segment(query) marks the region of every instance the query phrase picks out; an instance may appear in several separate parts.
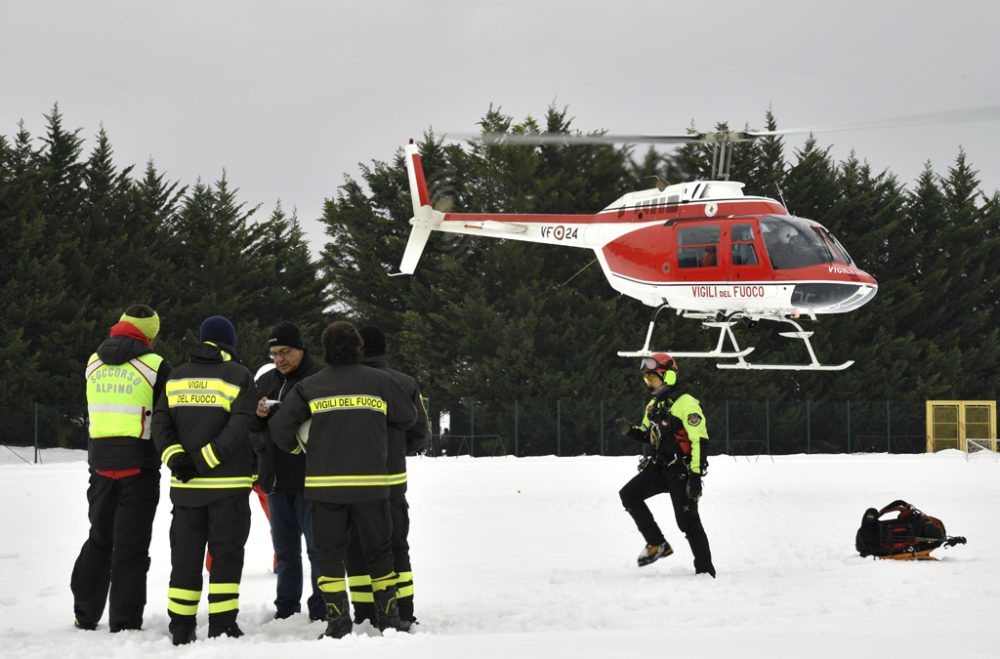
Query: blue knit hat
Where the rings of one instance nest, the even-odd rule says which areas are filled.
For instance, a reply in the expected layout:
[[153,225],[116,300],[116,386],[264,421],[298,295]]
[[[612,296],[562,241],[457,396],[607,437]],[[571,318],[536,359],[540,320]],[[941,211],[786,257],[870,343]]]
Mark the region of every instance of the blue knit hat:
[[200,326],[200,340],[235,347],[237,339],[236,331],[232,323],[226,318],[220,315],[216,315],[205,319]]

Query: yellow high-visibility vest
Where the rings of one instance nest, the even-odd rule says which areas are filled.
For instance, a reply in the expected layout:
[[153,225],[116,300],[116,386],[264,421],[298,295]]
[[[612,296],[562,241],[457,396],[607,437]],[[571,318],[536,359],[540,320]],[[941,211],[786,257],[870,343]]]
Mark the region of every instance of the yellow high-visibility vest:
[[86,373],[90,438],[95,439],[106,437],[132,437],[150,440],[151,432],[150,418],[153,406],[153,391],[159,367],[164,358],[154,353],[147,353],[122,364],[114,365],[105,364],[95,352],[88,361]]

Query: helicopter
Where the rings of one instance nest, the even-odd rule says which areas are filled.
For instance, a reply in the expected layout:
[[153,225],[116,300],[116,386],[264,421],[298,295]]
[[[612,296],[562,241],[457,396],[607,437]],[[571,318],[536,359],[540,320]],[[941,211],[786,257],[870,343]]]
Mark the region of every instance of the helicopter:
[[[617,352],[621,357],[643,357],[661,351],[677,357],[718,359],[718,368],[786,370],[844,370],[854,363],[821,364],[810,341],[813,333],[802,328],[800,318],[853,311],[873,299],[879,286],[873,277],[857,267],[842,244],[819,222],[793,216],[775,199],[744,195],[743,184],[722,179],[665,185],[625,194],[593,215],[474,213],[442,213],[432,207],[418,150],[412,142],[406,146],[406,160],[414,215],[410,234],[400,265],[400,274],[413,274],[430,234],[434,231],[592,249],[611,288],[654,308],[641,349]],[[753,363],[745,359],[755,347],[741,347],[732,328],[742,319],[752,323],[766,320],[792,326],[778,335],[803,342],[811,361],[800,364]],[[719,333],[714,349],[703,351],[652,350],[650,344],[658,315],[668,308]],[[728,153],[720,152],[716,162],[728,162]]]
[[[662,351],[677,357],[715,359],[719,369],[838,371],[852,366],[853,359],[837,364],[821,364],[810,341],[814,332],[805,330],[800,320],[855,311],[875,298],[879,285],[873,276],[859,268],[840,241],[818,221],[792,215],[781,202],[771,198],[744,194],[742,183],[727,180],[735,143],[770,136],[831,130],[954,121],[955,111],[912,116],[863,124],[766,131],[718,131],[677,135],[483,134],[477,138],[487,144],[553,144],[702,143],[712,147],[711,179],[670,185],[658,178],[654,188],[626,193],[594,214],[445,213],[433,208],[418,149],[411,138],[404,150],[413,210],[410,234],[396,275],[413,274],[432,231],[522,241],[592,250],[611,288],[654,308],[641,349],[617,352],[621,357],[643,357]],[[754,363],[745,358],[756,348],[740,346],[733,329],[740,321],[752,326],[767,320],[790,328],[777,334],[803,343],[810,359],[804,363]],[[667,309],[719,333],[713,349],[700,351],[652,350],[650,345],[657,317]],[[957,118],[972,121],[997,118],[999,107],[965,111]]]

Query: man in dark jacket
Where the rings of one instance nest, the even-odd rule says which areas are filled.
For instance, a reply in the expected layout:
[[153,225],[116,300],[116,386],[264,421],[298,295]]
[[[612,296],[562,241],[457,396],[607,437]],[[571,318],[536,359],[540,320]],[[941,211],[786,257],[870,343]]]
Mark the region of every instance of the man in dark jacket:
[[207,547],[213,557],[208,590],[209,637],[243,635],[236,622],[239,608],[238,595],[243,566],[244,548],[250,529],[249,493],[253,482],[254,453],[247,435],[257,399],[252,377],[235,354],[236,333],[231,321],[221,316],[212,316],[201,323],[199,344],[191,350],[190,361],[176,368],[167,382],[164,396],[158,402],[153,419],[153,437],[164,464],[172,471],[171,498],[174,505],[170,532],[172,568],[168,594],[168,612],[173,643],[178,646],[195,640],[196,616],[202,588],[202,561]]
[[[429,423],[416,380],[412,377],[388,366],[386,356],[386,339],[384,333],[377,328],[369,326],[359,330],[364,343],[363,365],[379,369],[393,377],[407,395],[418,412],[417,422],[405,432],[389,427],[389,447],[388,472],[395,482],[390,487],[389,497],[392,520],[392,545],[395,571],[399,575],[397,581],[397,601],[401,619],[414,622],[414,584],[408,544],[409,519],[407,495],[406,455],[414,455],[425,447],[430,435]],[[364,549],[359,538],[353,533],[347,552],[346,563],[351,602],[354,609],[354,622],[359,623],[366,619],[374,621],[374,607],[372,603],[371,577],[368,573]]]
[[384,372],[361,365],[362,340],[354,326],[346,322],[334,322],[325,329],[322,338],[328,367],[295,385],[269,424],[272,439],[279,448],[291,452],[307,450],[305,496],[313,502],[312,526],[321,576],[317,580],[326,604],[328,625],[324,635],[338,638],[350,633],[352,626],[343,561],[351,527],[357,529],[365,547],[372,583],[378,628],[408,631],[410,622],[400,620],[397,604],[391,538],[389,487],[397,481],[387,468],[389,427],[405,431],[417,421],[417,410],[395,380]]
[[276,368],[261,375],[257,382],[258,405],[251,426],[251,432],[260,436],[258,455],[259,484],[267,494],[273,543],[277,559],[276,618],[287,618],[300,611],[303,586],[302,539],[304,535],[312,573],[312,593],[307,602],[310,620],[323,620],[326,616],[326,609],[316,581],[319,575],[311,527],[311,504],[305,497],[306,458],[304,454],[295,455],[276,449],[268,431],[268,422],[294,385],[306,377],[321,371],[323,367],[308,355],[299,327],[289,322],[282,322],[274,327],[267,342],[270,356]]
[[110,593],[109,629],[113,632],[141,628],[146,597],[146,579],[150,561],[148,552],[156,507],[159,499],[159,461],[150,437],[150,417],[170,372],[170,364],[153,350],[152,341],[159,332],[159,316],[146,305],[133,305],[128,308],[110,331],[110,335],[90,358],[86,370],[89,428],[89,454],[90,479],[88,490],[90,533],[75,563],[71,579],[76,627],[93,631],[101,618]]

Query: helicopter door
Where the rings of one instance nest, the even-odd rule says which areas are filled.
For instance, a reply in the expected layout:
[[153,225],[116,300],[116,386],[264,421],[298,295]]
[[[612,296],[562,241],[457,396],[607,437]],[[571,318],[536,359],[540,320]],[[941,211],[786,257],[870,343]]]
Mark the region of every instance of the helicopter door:
[[728,225],[726,233],[727,242],[729,247],[728,260],[729,270],[733,279],[751,280],[766,275],[761,271],[767,269],[765,261],[762,257],[763,253],[759,239],[759,232],[754,222],[738,222]]

